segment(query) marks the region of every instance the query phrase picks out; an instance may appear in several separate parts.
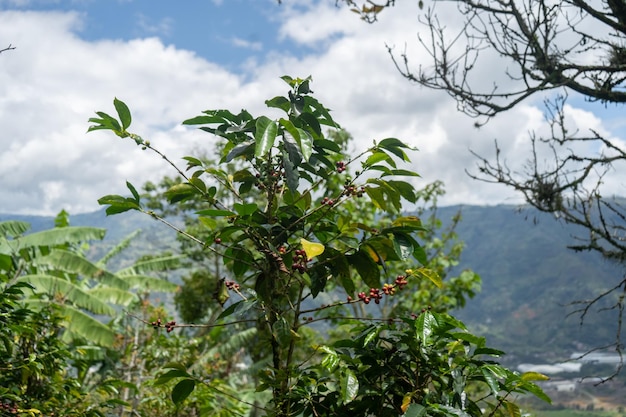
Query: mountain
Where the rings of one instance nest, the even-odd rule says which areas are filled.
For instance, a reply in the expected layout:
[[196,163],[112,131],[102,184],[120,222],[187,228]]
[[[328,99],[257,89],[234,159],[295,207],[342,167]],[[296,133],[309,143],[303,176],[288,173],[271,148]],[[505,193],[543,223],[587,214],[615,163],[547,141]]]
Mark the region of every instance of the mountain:
[[[623,267],[610,263],[594,253],[576,253],[566,248],[572,241],[577,230],[556,220],[552,216],[526,208],[520,209],[512,205],[487,206],[455,206],[438,208],[438,215],[444,223],[460,210],[463,218],[457,229],[458,235],[466,244],[458,269],[472,269],[482,277],[482,291],[461,310],[453,313],[460,318],[476,333],[487,337],[489,345],[503,350],[508,353],[507,357],[517,362],[541,359],[557,361],[567,359],[572,352],[614,343],[617,321],[616,310],[599,311],[591,308],[581,327],[579,314],[567,315],[582,306],[571,302],[590,298],[612,287],[622,279],[624,272]],[[148,216],[133,212],[109,217],[102,211],[70,216],[71,224],[107,228],[107,236],[103,244],[93,244],[90,250],[95,258],[135,229],[142,229],[142,234],[118,262],[120,267],[139,256],[166,250],[175,251],[177,247],[174,231]],[[53,227],[55,220],[51,217],[0,215],[0,220],[17,219],[31,223],[33,231]],[[606,303],[599,306],[609,307]]]
[[554,359],[567,359],[571,353],[610,344],[615,341],[619,312],[614,309],[598,311],[609,307],[617,301],[617,294],[589,310],[582,324],[579,309],[584,306],[574,302],[590,299],[613,287],[623,279],[624,267],[604,259],[596,253],[579,253],[566,248],[574,242],[574,236],[584,236],[584,232],[557,220],[551,215],[527,208],[503,205],[490,207],[461,206],[441,208],[438,213],[444,221],[460,210],[463,218],[457,229],[458,235],[466,244],[459,267],[472,269],[482,277],[482,291],[455,315],[465,321],[477,334],[486,335],[490,344],[507,352],[518,360]]

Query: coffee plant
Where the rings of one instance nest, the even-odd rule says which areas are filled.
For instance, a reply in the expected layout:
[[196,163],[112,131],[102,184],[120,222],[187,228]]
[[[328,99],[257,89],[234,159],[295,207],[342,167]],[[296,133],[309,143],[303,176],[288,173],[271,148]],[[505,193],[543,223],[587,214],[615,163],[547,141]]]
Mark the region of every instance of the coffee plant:
[[[116,117],[97,111],[89,130],[110,130],[118,136],[132,140],[144,150],[153,152],[168,162],[180,177],[164,194],[170,205],[183,205],[192,200],[205,202],[206,207],[196,213],[196,223],[206,229],[198,236],[175,226],[149,207],[131,183],[126,182],[131,196],[108,195],[98,200],[110,215],[135,209],[164,222],[204,250],[219,257],[225,269],[225,278],[218,281],[214,296],[224,308],[203,326],[210,329],[237,325],[237,332],[255,328],[256,346],[251,348],[257,397],[239,400],[253,416],[334,415],[480,416],[487,409],[491,415],[519,415],[519,409],[511,400],[512,393],[529,393],[548,399],[532,381],[543,377],[536,374],[517,375],[483,358],[501,354],[484,346],[484,340],[469,333],[461,323],[447,315],[427,310],[403,317],[376,318],[351,315],[352,307],[373,308],[389,297],[402,297],[408,283],[429,282],[440,287],[442,278],[430,268],[423,245],[415,238],[424,228],[419,217],[402,214],[402,202],[415,203],[418,197],[411,180],[419,175],[406,167],[413,149],[394,137],[378,140],[360,154],[350,157],[333,138],[340,129],[328,110],[311,94],[310,79],[284,77],[289,87],[287,97],[277,96],[265,102],[284,114],[279,119],[251,115],[248,111],[208,110],[182,124],[197,127],[219,139],[220,160],[214,165],[194,156],[185,156],[186,167],[179,167],[149,141],[130,131],[131,113],[126,104],[115,98]],[[223,392],[211,379],[182,363],[169,363],[154,384],[172,384],[171,400],[180,405],[200,386],[214,394]],[[323,344],[311,329],[323,323],[346,330],[342,340]],[[145,322],[150,326],[170,332],[193,324],[171,322]],[[359,207],[373,211],[372,222],[362,223],[354,210]],[[410,265],[397,275],[395,264]],[[234,162],[237,169],[233,172],[225,168]]]

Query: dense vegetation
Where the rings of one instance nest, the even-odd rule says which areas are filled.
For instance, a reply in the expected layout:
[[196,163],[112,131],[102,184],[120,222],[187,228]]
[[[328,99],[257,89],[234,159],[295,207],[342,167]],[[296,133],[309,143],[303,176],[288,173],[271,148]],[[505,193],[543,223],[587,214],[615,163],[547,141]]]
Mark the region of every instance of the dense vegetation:
[[[401,167],[409,160],[410,148],[394,137],[381,140],[356,158],[347,158],[343,150],[348,139],[325,107],[310,94],[309,79],[283,78],[290,88],[287,96],[268,99],[267,104],[285,112],[278,120],[214,109],[186,121],[220,138],[220,160],[213,164],[189,155],[186,170],[171,162],[179,176],[162,194],[158,186],[147,184],[142,195],[128,182],[130,196],[104,196],[100,201],[111,215],[135,209],[170,226],[184,238],[181,247],[187,257],[185,287],[212,281],[210,300],[201,310],[184,313],[197,321],[183,324],[149,300],[149,290],[171,290],[171,284],[155,275],[178,262],[178,256],[152,254],[116,272],[107,271],[106,263],[129,244],[130,236],[96,262],[85,259],[86,241],[102,238],[103,230],[70,226],[66,213],[59,215],[55,229],[26,234],[27,225],[18,221],[3,222],[0,267],[3,289],[3,370],[13,369],[2,386],[2,406],[14,414],[107,415],[380,415],[484,415],[520,415],[512,393],[525,392],[549,400],[533,381],[544,377],[535,373],[517,374],[494,362],[503,352],[487,347],[485,339],[469,332],[463,323],[446,313],[474,293],[475,274],[446,275],[461,250],[450,231],[442,241],[431,233],[437,219],[423,223],[418,217],[402,215],[402,202],[430,201],[439,190],[436,185],[417,193],[408,181],[417,174]],[[148,140],[128,131],[132,119],[127,105],[115,99],[116,118],[100,111],[89,129],[107,129],[167,159]],[[165,217],[170,209],[185,215],[184,225],[176,226]],[[25,338],[23,320],[31,320],[30,329],[43,331]]]

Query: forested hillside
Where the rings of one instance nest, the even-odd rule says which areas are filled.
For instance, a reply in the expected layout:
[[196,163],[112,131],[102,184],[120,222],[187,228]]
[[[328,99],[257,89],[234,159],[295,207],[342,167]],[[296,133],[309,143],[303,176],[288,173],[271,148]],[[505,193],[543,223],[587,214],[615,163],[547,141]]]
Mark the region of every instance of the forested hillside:
[[511,355],[555,354],[555,359],[567,358],[572,352],[608,344],[614,341],[617,321],[613,310],[598,312],[598,308],[591,309],[581,328],[579,314],[573,312],[582,306],[573,302],[589,298],[613,286],[616,275],[621,276],[622,268],[601,258],[597,253],[577,253],[565,247],[575,242],[576,229],[555,220],[553,216],[528,208],[519,209],[513,206],[478,207],[444,207],[440,212],[440,217],[445,220],[461,208],[463,219],[458,228],[458,235],[467,244],[459,267],[472,269],[482,277],[482,290],[458,315],[476,327],[474,330],[487,335],[491,342]]

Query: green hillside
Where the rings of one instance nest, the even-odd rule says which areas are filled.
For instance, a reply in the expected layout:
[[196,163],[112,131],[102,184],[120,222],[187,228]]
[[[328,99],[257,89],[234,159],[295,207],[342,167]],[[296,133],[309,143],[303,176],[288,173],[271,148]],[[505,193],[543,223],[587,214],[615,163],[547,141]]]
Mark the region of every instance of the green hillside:
[[466,206],[462,207],[447,207],[440,210],[441,217],[445,220],[461,209],[463,218],[458,230],[459,237],[467,243],[461,261],[461,268],[471,268],[482,277],[483,289],[458,315],[472,325],[478,333],[487,334],[492,344],[503,349],[517,360],[529,360],[536,355],[546,358],[562,359],[574,351],[608,344],[614,341],[616,325],[616,311],[598,312],[598,308],[591,310],[581,328],[579,314],[568,315],[581,306],[571,305],[573,301],[587,299],[615,285],[622,273],[622,268],[603,259],[595,253],[577,253],[565,247],[573,241],[575,229],[555,220],[552,216],[529,209],[520,210],[513,206],[478,207]]

